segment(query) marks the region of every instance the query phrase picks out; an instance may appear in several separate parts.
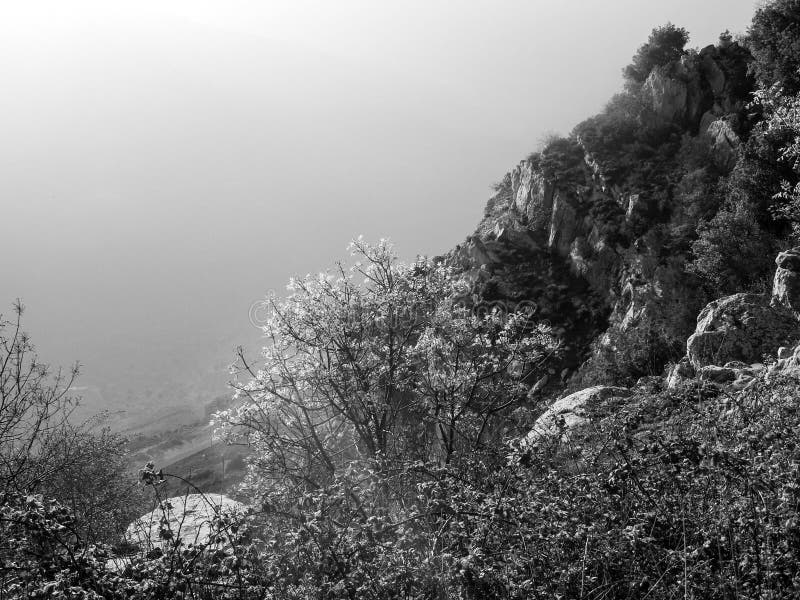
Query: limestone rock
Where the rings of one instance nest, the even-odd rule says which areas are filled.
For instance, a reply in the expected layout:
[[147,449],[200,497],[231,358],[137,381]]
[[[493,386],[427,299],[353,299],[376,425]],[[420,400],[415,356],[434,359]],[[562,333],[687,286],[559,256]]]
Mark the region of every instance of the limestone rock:
[[764,354],[774,354],[779,347],[800,340],[800,326],[792,313],[781,306],[770,305],[765,296],[741,293],[716,300],[708,304],[698,317],[695,333],[687,340],[687,356],[696,370],[708,365],[722,365],[731,361],[758,362]]
[[552,209],[554,192],[553,185],[545,180],[541,173],[534,169],[532,164],[528,161],[522,161],[511,174],[511,183],[516,211],[527,218],[529,228],[536,232],[545,233],[549,226]]
[[559,191],[555,194],[553,205],[548,243],[549,247],[557,252],[560,256],[568,256],[570,252],[572,244],[578,230],[578,219],[576,210],[569,201],[564,193]]
[[643,91],[650,96],[653,109],[662,119],[669,121],[682,117],[686,114],[687,96],[687,88],[686,83],[667,75],[662,68],[656,67],[650,74],[643,85]]
[[714,365],[709,365],[700,369],[699,376],[701,381],[708,381],[716,383],[728,383],[737,379],[737,370],[729,367],[722,367]]
[[720,119],[714,121],[709,124],[706,130],[706,134],[710,140],[715,163],[723,170],[728,171],[735,165],[737,158],[737,153],[740,142],[738,135],[734,132],[730,124],[725,119]]
[[778,356],[779,360],[768,369],[768,377],[780,376],[800,379],[800,345],[791,349],[785,348],[781,348]]
[[162,520],[166,515],[166,524],[175,537],[180,537],[185,545],[207,543],[212,530],[211,523],[214,516],[219,513],[244,514],[246,506],[221,494],[188,494],[190,495],[172,497],[165,501],[165,510],[158,508],[142,516],[127,527],[125,534],[126,540],[149,550],[158,547],[162,548],[171,542],[161,537]]
[[779,254],[776,259],[777,268],[773,282],[772,301],[773,305],[782,306],[790,310],[796,315],[800,315],[800,246]]
[[558,400],[549,406],[545,412],[537,419],[532,429],[525,438],[526,443],[532,443],[543,437],[552,437],[557,435],[562,431],[566,437],[566,431],[588,422],[586,411],[587,405],[596,403],[616,397],[625,397],[630,396],[632,392],[626,388],[603,386],[595,386],[576,392]]
[[696,374],[695,370],[688,357],[683,357],[670,371],[668,375],[666,384],[669,389],[673,389],[694,378]]
[[546,374],[538,380],[536,382],[531,388],[528,393],[528,398],[531,399],[536,397],[548,383],[550,378],[549,374]]

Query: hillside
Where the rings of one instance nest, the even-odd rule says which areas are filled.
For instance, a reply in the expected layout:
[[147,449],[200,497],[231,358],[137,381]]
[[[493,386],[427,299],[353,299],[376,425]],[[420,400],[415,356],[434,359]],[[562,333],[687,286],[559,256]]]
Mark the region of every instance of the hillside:
[[[263,353],[252,363],[243,352],[234,368],[233,398],[217,398],[205,416],[214,421],[214,444],[205,446],[210,426],[195,425],[132,441],[142,467],[136,491],[147,499],[137,503],[121,473],[64,466],[66,482],[50,487],[39,466],[50,467],[50,433],[32,468],[19,451],[5,459],[7,491],[0,509],[0,559],[0,592],[16,597],[154,598],[421,599],[772,599],[800,597],[800,167],[800,1],[774,0],[757,9],[748,33],[736,39],[725,31],[714,46],[688,48],[688,32],[671,24],[656,28],[623,70],[625,86],[600,113],[576,125],[567,136],[550,138],[498,182],[474,233],[444,256],[401,263],[388,241],[351,243],[352,264],[290,281],[285,297],[270,297]],[[104,504],[127,509],[101,534],[90,527],[97,505],[68,481],[97,481],[110,490]],[[147,517],[147,548],[119,536],[131,521],[131,506]],[[209,492],[235,492],[247,509],[228,499]],[[188,543],[180,530],[188,523],[194,536]]]
[[[700,309],[721,291],[762,286],[772,256],[785,242],[780,234],[783,225],[770,218],[766,208],[779,180],[776,165],[761,177],[772,178],[773,189],[749,190],[749,175],[758,165],[764,142],[758,128],[760,116],[749,103],[756,84],[747,71],[751,53],[740,44],[724,37],[718,45],[683,53],[669,62],[655,65],[642,82],[629,81],[628,88],[611,101],[603,112],[579,124],[569,136],[553,139],[504,176],[475,233],[445,258],[468,274],[483,302],[500,302],[509,309],[524,301],[536,307],[538,317],[553,323],[562,332],[568,353],[552,384],[631,383],[639,376],[659,374],[668,360],[678,359]],[[754,247],[709,249],[732,254],[717,258],[733,277],[720,289],[715,277],[729,275],[707,269],[709,236],[726,234],[720,226],[734,227],[730,215],[747,222]]]

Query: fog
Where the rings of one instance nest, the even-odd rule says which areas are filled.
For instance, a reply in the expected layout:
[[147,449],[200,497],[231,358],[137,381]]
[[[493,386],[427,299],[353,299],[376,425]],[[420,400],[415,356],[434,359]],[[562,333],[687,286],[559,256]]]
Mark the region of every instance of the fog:
[[291,2],[5,2],[0,10],[0,133],[0,306],[5,314],[17,296],[27,305],[26,325],[45,360],[63,364],[81,360],[85,385],[98,386],[109,403],[136,408],[138,388],[190,396],[225,379],[223,364],[236,343],[254,344],[258,333],[248,320],[248,307],[270,290],[282,291],[289,276],[320,270],[345,257],[345,244],[355,236],[392,238],[402,256],[442,253],[464,239],[476,226],[493,183],[531,151],[548,132],[564,132],[599,109],[621,85],[621,70],[654,27],[670,21],[691,31],[691,47],[714,43],[721,31],[745,32],[755,4],[750,0],[547,0],[446,2],[442,0]]

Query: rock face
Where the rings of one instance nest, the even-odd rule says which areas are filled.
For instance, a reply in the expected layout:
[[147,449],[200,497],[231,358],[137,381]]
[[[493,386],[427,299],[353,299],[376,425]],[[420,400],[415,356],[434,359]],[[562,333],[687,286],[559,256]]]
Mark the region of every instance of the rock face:
[[800,246],[779,254],[776,259],[777,266],[771,296],[748,294],[738,294],[722,298],[708,304],[698,317],[695,333],[687,340],[687,355],[671,370],[666,383],[672,387],[697,375],[702,380],[723,384],[733,382],[733,388],[742,387],[765,369],[760,359],[765,355],[777,355],[777,363],[769,369],[769,374],[800,376],[800,346],[794,347],[800,339]]
[[779,351],[777,362],[770,368],[769,376],[777,376],[790,377],[800,379],[800,344],[793,349],[781,348],[782,352]]
[[776,260],[777,268],[774,279],[772,294],[772,305],[781,306],[791,310],[795,315],[800,316],[800,246],[778,254]]
[[165,501],[165,510],[158,508],[144,515],[129,525],[125,534],[125,539],[146,549],[161,548],[171,543],[161,535],[162,529],[168,529],[175,537],[179,537],[185,545],[207,543],[212,530],[211,524],[215,515],[222,513],[244,514],[246,506],[221,494],[188,494],[190,495],[172,497]]
[[[577,126],[575,135],[557,140],[518,164],[498,185],[475,232],[442,259],[474,286],[469,295],[476,302],[499,303],[511,311],[522,302],[535,306],[537,318],[549,322],[563,334],[563,347],[554,372],[591,371],[590,358],[615,353],[614,340],[635,339],[638,331],[662,331],[670,352],[693,331],[696,314],[708,299],[685,270],[690,253],[664,231],[691,230],[710,209],[706,201],[672,188],[671,179],[644,182],[639,178],[629,179],[632,157],[624,144],[608,141],[602,120]],[[722,172],[734,165],[740,141],[738,136],[754,84],[744,74],[750,52],[735,43],[708,47],[654,69],[642,86],[647,106],[638,112],[639,125],[674,130],[692,141],[692,147],[704,148]]]
[[746,363],[759,363],[765,354],[774,354],[780,346],[790,344],[800,338],[800,329],[794,315],[782,306],[771,304],[766,296],[742,293],[719,299],[707,305],[698,317],[695,333],[687,340],[687,356],[695,370],[710,365],[723,365],[731,361],[740,361]]
[[740,140],[737,134],[733,130],[730,124],[724,119],[711,121],[704,133],[710,138],[712,151],[712,155],[717,166],[724,171],[730,171],[735,164],[737,156],[737,151],[740,144]]
[[632,392],[626,388],[602,386],[595,386],[574,393],[554,402],[547,409],[537,420],[525,439],[525,443],[533,443],[542,438],[551,438],[561,433],[563,438],[568,437],[568,430],[588,422],[586,410],[588,405],[595,404],[612,398],[630,396]]
[[643,90],[650,98],[654,110],[664,121],[670,121],[685,118],[687,109],[687,83],[676,77],[674,78],[665,73],[663,69],[656,67],[650,74],[644,84]]

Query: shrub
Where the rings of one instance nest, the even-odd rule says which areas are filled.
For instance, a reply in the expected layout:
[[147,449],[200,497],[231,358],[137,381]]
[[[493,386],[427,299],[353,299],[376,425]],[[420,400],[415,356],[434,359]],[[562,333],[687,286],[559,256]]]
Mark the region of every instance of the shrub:
[[724,208],[708,222],[702,222],[699,227],[699,236],[692,246],[693,259],[687,266],[688,272],[699,275],[713,296],[718,297],[745,290],[762,291],[765,279],[769,278],[773,269],[772,258],[775,252],[773,238],[763,231],[756,220],[754,212],[749,206],[740,204]]
[[666,25],[653,29],[646,43],[640,47],[629,65],[623,69],[623,75],[628,82],[635,83],[643,83],[654,67],[665,65],[678,59],[684,54],[684,49],[689,39],[689,33],[683,28],[677,27],[671,23],[667,23]]
[[800,35],[800,2],[796,0],[772,0],[756,11],[748,32],[747,43],[754,58],[750,69],[761,85],[768,88],[775,84],[783,87],[785,92],[791,94],[800,92]]

